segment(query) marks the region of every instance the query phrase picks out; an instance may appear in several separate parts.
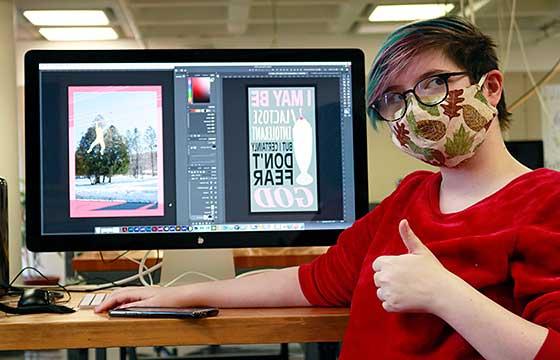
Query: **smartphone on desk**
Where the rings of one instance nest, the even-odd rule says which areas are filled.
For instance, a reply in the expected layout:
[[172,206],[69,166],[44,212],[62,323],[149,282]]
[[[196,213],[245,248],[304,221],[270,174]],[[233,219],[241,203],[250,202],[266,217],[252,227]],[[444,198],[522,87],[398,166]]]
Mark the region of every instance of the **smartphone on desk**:
[[109,310],[108,314],[112,317],[123,317],[146,318],[189,318],[193,319],[215,316],[220,312],[217,308],[186,308],[164,307],[129,307],[129,308]]

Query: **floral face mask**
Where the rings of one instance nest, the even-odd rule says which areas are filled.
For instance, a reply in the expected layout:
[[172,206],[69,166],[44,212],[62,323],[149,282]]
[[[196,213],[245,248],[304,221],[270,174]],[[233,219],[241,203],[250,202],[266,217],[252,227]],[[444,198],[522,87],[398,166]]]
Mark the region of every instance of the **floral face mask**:
[[497,109],[488,103],[481,90],[487,75],[484,75],[478,83],[462,89],[450,90],[445,100],[440,104],[433,106],[426,106],[419,102],[414,95],[408,97],[409,105],[405,116],[399,120],[390,123],[393,143],[403,151],[408,154],[423,161],[436,166],[455,167],[465,160],[472,157],[478,148],[484,141],[492,120],[497,115]]

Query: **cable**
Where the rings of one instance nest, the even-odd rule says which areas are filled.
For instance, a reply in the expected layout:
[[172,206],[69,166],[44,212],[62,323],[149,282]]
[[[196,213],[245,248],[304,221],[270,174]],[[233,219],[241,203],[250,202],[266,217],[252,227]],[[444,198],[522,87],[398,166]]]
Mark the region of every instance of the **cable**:
[[206,274],[199,272],[193,271],[189,271],[184,273],[183,273],[175,278],[164,285],[162,286],[164,287],[168,287],[172,285],[184,277],[188,275],[197,275],[204,278],[208,279],[212,281],[217,281],[221,280]]
[[546,121],[549,122],[551,117],[548,106],[543,98],[539,88],[548,82],[560,69],[560,58],[551,70],[537,82],[536,82],[530,69],[530,67],[526,53],[521,32],[517,23],[515,14],[516,8],[516,0],[512,0],[512,4],[510,18],[510,23],[506,50],[504,70],[505,72],[507,69],[510,55],[513,32],[515,32],[518,42],[524,66],[530,81],[531,81],[532,87],[512,103],[508,108],[508,112],[512,112],[527,101],[534,93],[536,93],[543,112],[545,116]]
[[[505,42],[503,30],[503,19],[504,17],[502,3],[500,0],[497,4],[496,12],[497,26],[498,24],[497,30],[498,28],[498,43],[500,46],[498,47],[500,63],[503,65],[502,61],[504,60],[505,52],[503,45]],[[505,70],[502,65],[502,70],[506,71]]]
[[[85,276],[82,273],[78,276],[80,280],[75,283],[70,285],[84,285],[96,280],[105,283],[109,283],[113,285],[114,287],[118,287],[119,285],[112,281],[106,278],[97,276],[91,277]],[[84,292],[87,292],[87,289],[84,289]],[[70,290],[73,291],[75,290]]]
[[[102,290],[122,285],[138,279],[145,286],[153,286],[153,282],[151,278],[149,283],[143,277],[147,275],[151,276],[152,273],[162,267],[163,263],[160,259],[160,253],[158,248],[156,258],[156,264],[148,269],[146,262],[150,253],[154,250],[147,251],[139,262],[135,259],[129,258],[127,255],[127,259],[139,264],[139,270],[137,274],[120,280],[114,281],[99,285],[93,288],[83,289],[69,289],[69,291],[80,292],[90,292]],[[184,277],[190,275],[196,275],[212,281],[217,281],[221,280],[209,275],[195,271],[187,271],[178,276],[167,283],[162,287],[169,287]],[[242,278],[248,276],[271,271],[276,271],[279,269],[260,269],[238,275],[236,278]]]
[[[18,290],[18,287],[14,287],[13,285],[18,278],[27,270],[32,270],[39,274],[39,275],[47,281],[51,281],[50,279],[45,276],[42,272],[35,268],[34,267],[26,266],[19,271],[13,279],[8,285],[8,289],[11,289]],[[58,282],[55,284],[64,291],[65,291],[69,298],[63,301],[60,301],[60,303],[68,303],[71,299],[72,298],[69,290]],[[43,287],[37,286],[33,286],[33,288],[41,288]]]
[[[145,278],[144,280],[144,275],[141,275],[142,271],[146,267],[145,263],[148,257],[152,250],[150,250],[145,253],[141,260],[139,264],[138,274],[138,278],[142,284],[142,285],[147,286],[153,286],[153,281],[151,277],[151,273],[148,273],[150,281],[150,283],[146,282]],[[157,250],[158,252],[157,258],[159,258],[159,250]]]
[[272,38],[271,47],[273,48],[278,46],[278,29],[277,14],[277,10],[276,6],[277,6],[276,0],[271,0],[270,5],[271,3],[271,7],[272,27]]
[[508,32],[508,36],[506,46],[506,50],[504,58],[504,66],[503,68],[506,72],[509,64],[509,62],[511,47],[512,38],[514,30],[515,15],[516,7],[516,0],[512,0],[512,4],[510,16],[510,23]]
[[68,292],[86,292],[84,293],[92,292],[109,289],[115,287],[119,287],[125,285],[142,277],[150,274],[162,267],[162,263],[159,256],[159,251],[158,249],[157,263],[153,266],[143,271],[141,271],[137,274],[119,280],[113,281],[108,281],[104,284],[100,284],[94,287],[82,288],[74,288],[80,285],[67,286]]
[[126,254],[130,252],[130,250],[126,250],[114,258],[110,260],[106,261],[103,256],[103,252],[101,251],[99,251],[99,254],[101,259],[103,263],[110,263],[114,262],[119,259],[126,255]]
[[472,0],[468,0],[469,14],[470,12],[469,17],[472,24],[476,25],[475,10],[474,6],[472,2]]
[[544,85],[553,78],[556,73],[560,72],[560,58],[556,63],[550,71],[542,77],[536,85],[536,87],[533,87],[527,91],[512,103],[508,109],[509,113],[513,111],[527,101],[533,94],[536,90]]
[[138,279],[142,276],[144,276],[157,270],[162,267],[162,262],[160,262],[142,272],[123,279],[112,282],[99,285],[93,288],[83,289],[74,289],[70,288],[69,291],[76,292],[90,292],[108,289],[117,286],[121,286],[130,282],[134,281]]
[[524,47],[523,39],[517,23],[514,19],[514,26],[519,44],[522,57],[525,68],[534,90],[536,93],[545,116],[547,123],[551,118],[548,106],[543,98],[541,93],[531,71]]
[[151,274],[149,277],[150,279],[150,283],[148,284],[145,279],[143,275],[140,275],[141,271],[146,268],[145,262],[146,262],[149,252],[148,250],[142,258],[142,260],[138,263],[139,265],[138,271],[139,275],[139,279],[143,286],[151,286],[153,283],[151,278]]
[[[137,280],[141,277],[152,273],[162,267],[162,263],[159,257],[159,249],[158,254],[157,263],[153,266],[149,268],[146,267],[146,270],[142,271],[137,274],[115,281],[108,281],[104,284],[100,284],[94,287],[82,288],[75,288],[81,285],[73,285],[64,287],[58,283],[57,286],[64,289],[69,293],[74,292],[82,292],[86,293],[109,289],[115,287],[119,287],[125,285],[130,282]],[[16,278],[10,283],[10,287],[21,274],[24,271],[28,269],[33,269],[37,271],[36,269],[30,267],[26,267],[16,275]],[[23,286],[19,288],[30,288],[36,286]],[[53,288],[48,286],[43,288]]]
[[[139,273],[144,270],[146,270],[148,269],[146,265],[142,265],[141,261],[139,261],[128,256],[125,256],[126,259],[130,261],[139,265]],[[152,286],[153,284],[153,279],[151,273],[148,274],[149,281],[149,285]],[[142,283],[142,281],[143,277],[144,276],[140,277]]]

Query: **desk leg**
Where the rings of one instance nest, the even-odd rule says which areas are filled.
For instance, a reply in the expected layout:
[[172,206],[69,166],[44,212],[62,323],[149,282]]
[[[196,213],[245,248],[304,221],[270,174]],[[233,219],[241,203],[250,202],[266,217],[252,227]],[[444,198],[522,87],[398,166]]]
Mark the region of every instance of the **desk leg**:
[[120,360],[126,360],[127,358],[131,360],[137,360],[137,356],[136,349],[135,347],[121,347],[120,350]]
[[68,360],[88,360],[88,349],[68,349],[67,352],[68,356]]
[[322,343],[308,343],[304,345],[305,360],[336,360],[339,354],[340,348],[340,343],[332,343],[324,342]]
[[106,360],[107,358],[107,350],[104,348],[96,348],[95,351],[95,360]]
[[281,346],[279,357],[279,359],[284,360],[289,360],[289,344],[285,343],[282,343]]

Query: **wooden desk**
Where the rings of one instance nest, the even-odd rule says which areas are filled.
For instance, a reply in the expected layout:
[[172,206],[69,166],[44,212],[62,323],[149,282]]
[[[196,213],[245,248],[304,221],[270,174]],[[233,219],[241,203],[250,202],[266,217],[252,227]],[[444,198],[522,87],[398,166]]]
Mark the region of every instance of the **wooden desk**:
[[[132,319],[110,318],[105,314],[99,315],[90,310],[81,310],[72,314],[6,315],[0,312],[0,350],[78,349],[91,348],[180,345],[223,344],[238,344],[308,342],[336,342],[341,340],[348,322],[349,310],[345,308],[263,308],[259,309],[222,309],[217,317],[194,320],[166,319]],[[73,293],[73,299],[70,306],[76,306],[82,297]]]

